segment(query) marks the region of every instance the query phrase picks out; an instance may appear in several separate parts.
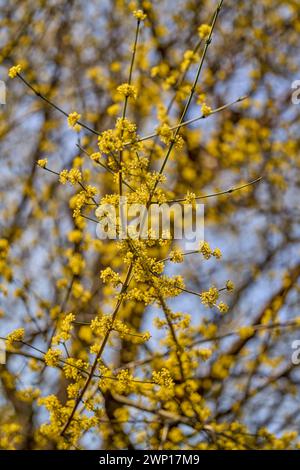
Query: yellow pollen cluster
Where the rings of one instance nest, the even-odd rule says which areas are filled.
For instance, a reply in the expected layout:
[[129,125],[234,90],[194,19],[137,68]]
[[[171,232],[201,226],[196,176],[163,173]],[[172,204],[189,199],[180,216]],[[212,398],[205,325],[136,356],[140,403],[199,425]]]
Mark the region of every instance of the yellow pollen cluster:
[[78,124],[78,122],[81,118],[81,114],[80,114],[76,112],[73,112],[69,114],[67,119],[69,127],[73,129],[78,132],[82,129],[81,128],[80,124]]
[[117,92],[125,97],[133,98],[135,100],[137,97],[137,91],[136,87],[127,83],[125,83],[118,86],[117,91]]
[[138,20],[143,21],[147,18],[147,15],[142,11],[144,10],[134,10],[133,13],[134,17]]

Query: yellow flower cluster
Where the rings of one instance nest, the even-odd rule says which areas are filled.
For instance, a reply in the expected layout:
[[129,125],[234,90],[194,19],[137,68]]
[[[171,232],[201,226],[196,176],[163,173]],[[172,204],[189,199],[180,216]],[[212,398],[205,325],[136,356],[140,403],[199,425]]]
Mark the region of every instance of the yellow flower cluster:
[[[9,244],[8,240],[4,238],[0,238],[0,276],[9,281],[10,280],[12,279],[12,271],[7,261],[7,260],[9,253]],[[4,295],[6,294],[6,290],[0,285],[0,293],[2,289],[2,291]]]
[[124,137],[125,132],[126,134],[126,138],[131,140],[135,133],[137,128],[136,124],[130,121],[129,119],[125,118],[118,118],[116,122],[116,129],[121,132],[119,133]]
[[82,175],[80,171],[76,168],[72,168],[72,169],[68,171],[67,169],[62,170],[60,173],[59,178],[60,183],[65,184],[68,182],[74,185],[82,181]]
[[71,443],[76,442],[83,431],[87,431],[92,427],[96,425],[97,421],[96,417],[80,416],[76,413],[74,422],[68,434],[68,439],[67,441],[60,435],[64,424],[68,418],[74,405],[74,399],[68,400],[63,406],[55,395],[50,395],[45,397],[39,398],[38,403],[39,406],[45,406],[50,415],[50,422],[42,424],[38,430],[37,434],[37,438],[46,445],[49,440],[55,442],[59,450],[60,449],[67,449]]
[[176,249],[172,251],[171,250],[169,257],[170,255],[170,260],[175,263],[182,263],[184,258],[183,259],[183,254],[181,250],[180,249]]
[[244,339],[251,337],[254,333],[255,331],[253,327],[249,325],[250,326],[243,326],[238,329],[238,333],[241,338]]
[[100,277],[104,283],[108,283],[115,287],[119,285],[121,282],[121,280],[119,274],[115,272],[109,267],[104,270],[101,271],[100,276]]
[[209,116],[212,112],[212,108],[205,103],[203,103],[201,107],[201,111],[203,116],[205,117]]
[[84,187],[84,189],[77,194],[72,197],[70,201],[70,206],[73,210],[73,216],[74,218],[78,218],[81,214],[81,210],[84,205],[89,203],[91,198],[92,198],[97,194],[97,190],[94,186],[88,185]]
[[[192,63],[196,63],[199,61],[199,57],[198,54],[191,50],[187,50],[184,54],[184,59],[181,65],[181,70],[184,72]],[[188,96],[189,90],[187,88],[186,93]],[[185,92],[184,95],[182,97],[184,100],[185,96]],[[184,91],[182,90],[181,90],[182,92]]]
[[23,433],[23,428],[20,423],[14,422],[5,422],[1,425],[0,442],[0,449],[5,450],[16,450],[22,442],[24,438]]
[[39,398],[41,392],[40,391],[38,388],[28,387],[21,390],[18,390],[16,393],[17,398],[21,401],[25,402],[26,403],[31,403],[35,401]]
[[220,259],[222,255],[220,249],[216,248],[217,249],[212,250],[208,242],[204,241],[200,246],[200,252],[203,256],[207,260],[211,258],[211,256],[216,257],[214,258]]
[[83,371],[87,371],[88,369],[88,363],[85,361],[81,359],[69,358],[67,358],[66,363],[65,363],[63,368],[65,376],[68,379],[76,380],[81,379],[83,375]]
[[134,378],[132,374],[130,373],[128,369],[123,369],[116,375],[117,383],[115,384],[116,388],[116,391],[121,394],[125,392],[130,393],[133,389],[133,382]]
[[95,152],[90,155],[91,160],[95,162],[99,162],[101,158],[101,154],[99,152]]
[[58,343],[67,341],[71,336],[71,331],[73,328],[72,322],[73,323],[75,319],[75,315],[73,313],[69,313],[59,322],[58,333],[53,337],[52,342],[53,345],[58,344]]
[[91,322],[91,329],[94,334],[98,336],[105,336],[106,333],[110,330],[111,330],[113,323],[112,317],[109,315],[102,315],[94,318]]
[[91,297],[91,293],[89,290],[85,290],[83,285],[80,282],[74,281],[72,288],[72,293],[75,299],[81,299],[82,304],[83,303],[87,303],[90,299]]
[[211,356],[212,355],[212,351],[208,349],[200,349],[196,351],[196,355],[202,359],[204,361],[208,360]]
[[212,372],[213,376],[217,378],[222,380],[226,378],[228,375],[230,371],[230,369],[234,361],[234,360],[233,356],[228,355],[224,354],[219,357],[213,364],[212,368]]
[[147,15],[142,11],[144,10],[134,10],[133,13],[134,17],[138,20],[140,21],[144,21],[147,17]]
[[79,230],[73,230],[68,233],[68,240],[72,243],[78,243],[82,240],[82,236],[83,236],[81,231]]
[[74,275],[79,275],[83,270],[85,266],[85,261],[81,253],[73,252],[68,250],[66,254],[69,258],[68,265]]
[[117,87],[117,92],[125,97],[132,98],[135,100],[137,96],[137,91],[136,87],[127,83],[124,83]]
[[229,279],[226,283],[226,287],[227,291],[233,291],[235,286],[234,287],[234,283],[230,280]]
[[219,297],[219,293],[218,289],[214,286],[212,286],[209,290],[201,293],[201,299],[202,303],[206,306],[211,307],[215,306],[216,302],[217,301]]
[[227,313],[229,309],[228,305],[225,303],[221,301],[217,306],[217,307],[221,313]]
[[109,154],[113,152],[117,152],[123,149],[123,143],[121,138],[111,129],[105,131],[104,130],[98,138],[98,146],[101,152],[105,154]]
[[206,24],[203,24],[198,27],[198,33],[201,39],[207,39],[209,37],[211,30],[211,26],[210,26]]
[[55,367],[59,364],[61,357],[62,353],[60,350],[56,349],[49,349],[44,356],[44,358],[46,365],[53,367]]
[[175,386],[174,381],[168,369],[164,368],[163,368],[159,371],[153,371],[152,376],[153,382],[161,387],[157,393],[157,398],[164,400],[169,399],[173,397],[175,393]]
[[[113,154],[114,152],[118,152],[124,149],[125,145],[130,141],[132,146],[136,141],[136,124],[132,123],[129,119],[125,118],[117,118],[115,129],[109,129],[102,132],[98,139],[98,145],[100,152],[109,155]],[[99,161],[100,154],[94,153],[91,157],[94,161]]]
[[17,66],[12,66],[9,70],[8,74],[9,78],[13,79],[14,78],[19,74],[21,73],[22,69],[21,65],[19,64],[15,65]]
[[80,132],[81,128],[80,124],[78,124],[78,120],[79,122],[81,118],[81,114],[80,114],[76,112],[73,112],[69,114],[67,119],[69,127],[73,129],[78,132],[79,130]]
[[[289,267],[282,280],[277,279],[268,303],[258,298],[259,328],[251,326],[256,314],[237,324],[224,316],[230,307],[219,298],[235,289],[232,280],[202,292],[195,289],[213,273],[218,283],[225,278],[205,260],[218,261],[222,255],[219,248],[214,249],[205,241],[193,250],[184,252],[175,244],[174,223],[166,230],[145,225],[149,239],[140,238],[132,224],[125,239],[98,240],[91,222],[106,220],[105,205],[110,203],[116,210],[113,220],[116,239],[120,233],[120,202],[126,197],[128,211],[139,203],[147,207],[177,201],[195,206],[198,199],[207,199],[206,216],[213,234],[225,219],[228,231],[239,234],[242,217],[235,219],[232,214],[237,208],[241,216],[244,207],[254,209],[262,196],[246,181],[236,183],[227,191],[226,180],[231,182],[243,175],[255,175],[263,168],[268,182],[262,198],[270,197],[275,204],[269,209],[279,215],[280,199],[289,183],[294,184],[287,173],[298,166],[296,140],[286,125],[278,135],[278,119],[266,119],[266,108],[271,117],[283,115],[283,100],[266,101],[266,96],[255,103],[253,112],[240,103],[229,113],[229,100],[224,95],[226,113],[218,112],[218,123],[212,127],[198,126],[200,110],[203,118],[217,112],[206,103],[218,102],[218,88],[228,90],[235,68],[234,54],[224,61],[225,67],[211,67],[226,48],[226,41],[218,40],[215,61],[208,50],[212,29],[208,23],[198,27],[198,34],[202,41],[187,34],[167,37],[168,18],[159,18],[160,11],[171,15],[175,31],[180,31],[188,20],[197,25],[197,2],[186,1],[178,14],[164,11],[159,2],[141,2],[147,14],[138,9],[139,2],[116,2],[114,13],[119,19],[128,7],[137,21],[130,19],[137,35],[125,37],[130,28],[117,21],[106,25],[107,40],[119,37],[112,24],[119,24],[122,42],[116,54],[100,54],[98,65],[90,64],[85,74],[81,68],[95,56],[91,54],[98,42],[87,27],[83,41],[73,41],[74,57],[78,58],[78,74],[67,95],[61,94],[60,83],[67,83],[68,73],[59,74],[61,80],[47,80],[47,72],[35,91],[36,63],[28,74],[29,88],[50,104],[61,97],[56,110],[65,109],[76,96],[74,83],[88,99],[85,114],[88,125],[81,123],[81,115],[74,111],[67,116],[68,127],[84,131],[76,141],[81,155],[76,155],[67,141],[63,170],[58,174],[49,167],[46,158],[37,159],[37,165],[49,171],[44,186],[29,175],[14,199],[24,201],[20,208],[13,204],[4,205],[4,238],[0,240],[0,293],[8,294],[17,308],[5,309],[6,320],[16,312],[19,320],[27,323],[26,352],[22,350],[25,332],[22,327],[9,334],[6,340],[30,367],[30,376],[42,389],[21,388],[11,360],[0,372],[0,381],[5,392],[0,409],[0,448],[24,448],[29,441],[32,448],[68,449],[101,443],[114,449],[139,448],[170,450],[186,448],[203,449],[300,448],[296,433],[288,432],[274,436],[266,429],[249,430],[246,425],[251,407],[258,406],[257,422],[263,421],[265,410],[258,401],[270,392],[274,377],[291,404],[298,388],[284,372],[284,359],[276,347],[275,338],[293,333],[293,327],[300,327],[300,319],[294,317],[284,326],[286,303],[294,313],[293,295],[300,272],[296,262]],[[247,32],[248,21],[254,23],[255,15],[240,15],[235,5],[235,26],[231,31],[231,36],[247,45],[247,56],[255,43],[258,67],[248,78],[250,90],[260,86],[270,66],[266,58],[272,51],[272,39],[260,25]],[[44,108],[38,106],[28,110],[42,114],[37,153],[59,163],[60,119],[50,113],[43,117]],[[26,269],[29,252],[40,245],[47,248],[43,265],[54,268],[41,283],[37,274]],[[64,41],[60,41],[61,53],[57,55],[57,72],[68,63],[68,43],[79,23],[75,21]],[[252,290],[262,252],[258,251],[250,260],[246,256],[248,288]],[[40,410],[32,427],[27,425],[29,415],[36,413],[35,400],[49,389],[56,392],[37,401],[49,411],[49,420],[38,426],[45,414]],[[295,61],[281,51],[273,56],[279,68],[295,73]],[[284,22],[285,30],[300,29],[291,1],[283,0],[292,10]],[[271,8],[270,27],[282,23],[271,0],[265,0],[264,7]],[[58,198],[53,197],[56,185],[51,179],[56,173],[60,183],[76,186],[65,192],[60,186]],[[148,16],[152,38],[140,37],[142,23]],[[228,257],[234,246],[226,250],[225,271],[240,267]],[[282,31],[286,49],[294,45],[296,35]],[[1,136],[9,133],[10,113],[0,126]],[[36,349],[41,342],[49,345],[31,358],[27,358],[31,347]],[[44,365],[58,369],[50,371],[51,383],[43,382]],[[133,46],[131,60],[126,67],[127,38]],[[48,215],[47,225],[52,231],[48,241],[43,239],[45,220]],[[10,68],[9,76],[14,79],[21,71],[21,65]],[[153,326],[153,338],[148,348],[150,333],[142,331],[145,324]],[[39,23],[31,29],[43,32],[45,15],[41,15]],[[257,348],[246,348],[246,340],[255,336]],[[197,118],[189,120],[196,98],[198,107]],[[29,33],[17,47],[32,45]],[[271,347],[261,349],[266,335]],[[20,402],[20,415],[15,412],[15,400]],[[201,57],[210,60],[202,71]],[[237,305],[238,309],[246,295],[242,292]],[[266,272],[277,265],[274,258]],[[268,186],[276,188],[273,199]],[[26,426],[26,440],[22,434],[24,422]],[[11,46],[4,46],[3,58]],[[23,230],[28,221],[29,235]],[[14,271],[7,266],[11,263],[17,267]],[[172,310],[171,305],[187,310]],[[159,312],[151,323],[153,311]],[[246,384],[249,372],[253,380]],[[255,386],[259,380],[259,397]],[[285,420],[280,409],[277,416]],[[70,209],[74,219],[67,218]],[[188,301],[192,295],[196,305]]]
[[196,197],[195,193],[188,191],[185,198],[185,203],[188,204],[194,205],[196,201]]
[[48,160],[46,159],[39,159],[37,162],[38,166],[42,167],[40,168],[45,168],[48,162]]
[[2,238],[1,240],[0,238],[0,259],[6,257],[9,250],[9,244],[7,239]]
[[167,145],[169,145],[172,143],[174,143],[175,148],[181,149],[182,148],[184,143],[183,138],[179,135],[177,134],[174,138],[174,133],[170,127],[165,123],[158,127],[157,129],[157,133],[159,136],[161,141]]

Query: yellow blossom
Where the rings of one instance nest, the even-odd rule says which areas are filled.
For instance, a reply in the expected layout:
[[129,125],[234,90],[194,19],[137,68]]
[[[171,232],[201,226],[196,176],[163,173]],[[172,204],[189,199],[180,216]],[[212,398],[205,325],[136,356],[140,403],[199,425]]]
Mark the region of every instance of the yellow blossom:
[[176,249],[170,252],[170,260],[175,263],[179,263],[183,262],[183,255],[181,251],[182,250]]
[[54,367],[55,367],[59,364],[60,360],[62,354],[60,350],[56,349],[49,349],[45,355],[44,356],[45,363],[49,366]]
[[201,293],[201,298],[202,302],[205,306],[212,307],[213,307],[218,299],[219,295],[218,289],[216,287],[212,286],[208,291],[204,292]]
[[63,184],[66,184],[68,181],[68,170],[65,169],[61,171],[59,177],[59,182]]
[[212,351],[208,349],[200,349],[196,351],[197,356],[198,356],[204,361],[208,360],[211,356],[212,355]]
[[196,196],[195,193],[191,192],[188,192],[186,195],[185,199],[185,203],[188,204],[192,204],[194,205],[196,200]]
[[212,110],[212,108],[205,103],[203,103],[201,107],[201,111],[203,116],[206,117],[211,114]]
[[203,255],[205,259],[209,259],[211,257],[212,253],[212,251],[208,242],[204,241],[201,245],[199,252]]
[[22,69],[21,65],[19,64],[15,65],[17,66],[12,66],[9,70],[8,75],[11,79],[15,78],[17,75],[21,73]]
[[131,98],[136,99],[137,95],[137,91],[136,87],[127,83],[125,83],[119,86],[118,85],[117,92],[120,94],[126,97],[130,97]]
[[8,334],[6,340],[7,340],[7,344],[11,346],[15,342],[20,342],[24,340],[25,332],[24,328],[19,328],[15,330]]
[[69,182],[73,185],[74,185],[77,183],[82,181],[82,175],[80,171],[81,170],[75,169],[77,168],[73,168],[69,171],[68,178]]
[[225,313],[227,312],[229,308],[227,304],[223,302],[220,302],[217,307],[221,313]]
[[46,159],[39,159],[37,162],[38,166],[42,167],[40,168],[45,168],[48,162],[48,160]]
[[52,342],[52,344],[58,344],[58,343],[67,341],[70,338],[71,334],[71,330],[73,329],[73,325],[72,324],[75,319],[75,315],[73,313],[69,313],[62,318],[59,323],[59,326],[57,334],[53,337]]
[[115,288],[119,283],[120,285],[121,281],[120,276],[109,267],[104,270],[101,271],[100,276],[100,277],[104,283],[109,283],[113,285]]
[[76,112],[73,112],[69,114],[67,119],[69,127],[70,127],[76,130],[80,130],[80,125],[77,124],[78,122],[81,118],[81,114],[80,114]]
[[238,333],[241,338],[244,339],[245,339],[253,335],[255,331],[253,327],[251,326],[243,326],[238,329]]
[[229,292],[230,291],[234,290],[234,286],[235,287],[233,282],[230,280],[229,279],[226,283],[226,288]]
[[206,24],[203,24],[198,27],[198,33],[201,39],[207,39],[209,37],[211,30],[211,26],[210,26]]
[[143,11],[144,10],[134,10],[133,13],[134,17],[138,20],[143,21],[145,20],[147,16]]

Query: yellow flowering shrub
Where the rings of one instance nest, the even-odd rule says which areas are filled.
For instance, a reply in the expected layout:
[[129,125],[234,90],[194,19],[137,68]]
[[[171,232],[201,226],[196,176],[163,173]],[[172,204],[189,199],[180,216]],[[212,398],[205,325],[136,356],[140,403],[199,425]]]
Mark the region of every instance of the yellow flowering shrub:
[[[0,366],[0,449],[119,449],[202,450],[299,449],[297,350],[293,345],[299,338],[299,284],[300,272],[299,237],[299,116],[295,83],[299,69],[299,26],[298,3],[290,0],[255,0],[251,2],[203,1],[159,2],[88,2],[77,2],[76,8],[67,8],[63,0],[7,2],[0,17],[1,32],[0,73],[8,77],[9,103],[1,107],[0,254],[0,338],[6,346],[6,363]],[[205,231],[192,249],[176,235],[177,223],[190,207],[194,213],[204,203]],[[149,213],[153,206],[170,208],[170,227],[152,227],[151,220],[141,220],[135,209],[141,203]],[[122,215],[127,210],[130,223],[122,234]],[[101,224],[112,238],[98,235]],[[136,227],[144,230],[148,237],[141,237]],[[115,208],[113,217],[106,207]]]

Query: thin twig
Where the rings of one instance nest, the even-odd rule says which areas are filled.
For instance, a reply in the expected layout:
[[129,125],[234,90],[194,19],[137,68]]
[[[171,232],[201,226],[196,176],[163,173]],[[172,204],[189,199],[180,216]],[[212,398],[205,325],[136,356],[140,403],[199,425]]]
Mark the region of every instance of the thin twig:
[[[42,94],[33,86],[19,73],[17,73],[17,75],[21,80],[33,93],[44,101],[48,104],[66,117],[70,115],[60,107],[46,97]],[[98,135],[102,135],[99,132],[85,124],[82,121],[78,120],[77,123],[82,127],[94,134],[100,136]]]

